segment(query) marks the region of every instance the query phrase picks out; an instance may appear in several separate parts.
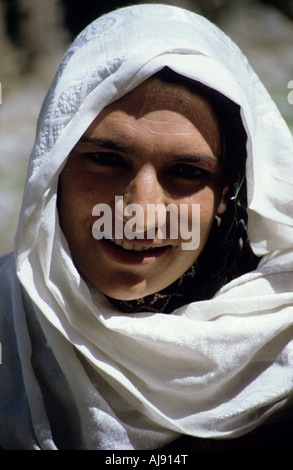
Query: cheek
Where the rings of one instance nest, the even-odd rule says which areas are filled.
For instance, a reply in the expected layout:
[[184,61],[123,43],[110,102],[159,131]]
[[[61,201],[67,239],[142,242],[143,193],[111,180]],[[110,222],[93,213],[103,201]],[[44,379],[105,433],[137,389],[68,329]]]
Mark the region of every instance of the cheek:
[[[200,243],[201,249],[207,240],[215,217],[217,212],[217,206],[215,198],[215,194],[213,190],[209,188],[206,188],[200,192],[200,193],[193,197],[189,204],[188,218],[189,220],[189,230],[195,230],[199,223]],[[193,203],[197,205],[198,209],[193,209],[192,207]]]
[[76,237],[80,237],[87,225],[85,221],[91,217],[91,206],[87,193],[80,190],[80,180],[73,176],[73,174],[65,169],[60,176],[59,180],[58,203],[58,207],[60,226],[68,242],[69,242]]
[[211,224],[217,211],[216,204],[215,192],[211,188],[207,187],[192,197],[189,203],[189,213],[190,219],[192,216],[192,205],[195,204],[199,206],[200,214],[200,222],[204,227]]
[[61,218],[68,218],[69,217],[74,220],[79,220],[85,217],[91,217],[93,207],[100,202],[108,202],[109,196],[106,191],[101,182],[97,181],[97,178],[88,173],[65,167],[59,179],[59,213],[61,214]]

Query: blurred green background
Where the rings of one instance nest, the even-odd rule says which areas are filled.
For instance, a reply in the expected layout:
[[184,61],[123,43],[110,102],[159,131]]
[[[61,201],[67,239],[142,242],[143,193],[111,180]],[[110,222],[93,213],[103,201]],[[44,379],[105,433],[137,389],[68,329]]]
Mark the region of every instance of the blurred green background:
[[[141,3],[155,3],[150,1],[139,1],[87,0],[0,0],[0,80],[2,87],[2,103],[0,107],[0,256],[13,249],[13,240],[20,208],[27,164],[34,141],[36,123],[41,104],[63,54],[74,37],[92,20],[104,13],[125,5]],[[171,1],[162,2],[187,8],[203,15],[215,23],[222,29],[237,43],[249,60],[279,107],[289,126],[293,131],[293,105],[288,102],[289,89],[288,84],[293,78],[293,0],[193,0]]]

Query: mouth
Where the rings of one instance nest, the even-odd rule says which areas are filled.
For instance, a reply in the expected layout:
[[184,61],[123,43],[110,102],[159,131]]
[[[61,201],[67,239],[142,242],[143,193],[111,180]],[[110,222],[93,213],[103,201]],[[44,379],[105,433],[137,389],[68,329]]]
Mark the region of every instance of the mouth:
[[120,239],[115,239],[111,238],[113,239],[109,239],[110,242],[123,249],[127,251],[144,252],[151,251],[149,250],[154,250],[158,248],[162,248],[163,247],[158,247],[150,246],[139,244],[133,244],[129,242],[126,242]]
[[125,265],[145,265],[151,263],[155,261],[167,251],[171,248],[171,245],[158,246],[141,244],[135,244],[128,241],[114,239],[104,238],[100,240],[100,241],[103,248],[109,258],[116,262],[121,263]]

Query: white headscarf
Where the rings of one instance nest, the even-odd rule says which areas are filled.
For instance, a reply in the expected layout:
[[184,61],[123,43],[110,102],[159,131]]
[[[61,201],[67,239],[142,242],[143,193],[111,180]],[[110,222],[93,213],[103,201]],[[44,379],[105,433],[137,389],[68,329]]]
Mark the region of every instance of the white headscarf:
[[[239,50],[219,29],[200,16],[176,7],[152,4],[127,7],[105,15],[87,27],[77,38],[64,57],[40,114],[35,145],[31,157],[15,244],[17,278],[14,282],[14,318],[19,354],[31,421],[30,444],[33,448],[58,449],[58,438],[48,406],[42,377],[49,371],[52,356],[71,396],[70,413],[78,418],[77,449],[155,449],[173,440],[180,434],[224,439],[239,436],[258,426],[276,411],[289,404],[293,388],[293,247],[293,144],[291,134],[271,99]],[[144,313],[128,315],[117,312],[98,291],[91,292],[74,267],[65,239],[60,231],[56,206],[58,177],[71,150],[100,111],[165,66],[217,90],[241,106],[241,117],[248,136],[247,161],[249,236],[254,252],[265,257],[258,268],[223,287],[213,299],[186,305],[169,315]],[[33,331],[40,326],[49,349],[31,365],[29,354],[38,352]],[[63,381],[52,381],[52,394],[61,397]],[[32,326],[33,320],[27,320],[29,310],[36,316],[38,326]],[[20,293],[19,280],[25,292],[25,305]]]

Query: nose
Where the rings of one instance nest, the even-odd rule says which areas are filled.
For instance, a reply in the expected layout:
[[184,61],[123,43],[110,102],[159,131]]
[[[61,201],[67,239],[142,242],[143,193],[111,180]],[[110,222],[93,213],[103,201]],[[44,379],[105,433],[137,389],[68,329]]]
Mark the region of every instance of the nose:
[[159,181],[156,169],[151,164],[147,164],[140,168],[126,187],[123,195],[124,211],[124,220],[125,222],[135,215],[135,232],[140,233],[145,232],[153,228],[157,228],[164,224],[166,219],[166,207],[164,201],[164,191]]
[[162,190],[159,182],[157,172],[153,165],[149,164],[145,164],[143,167],[138,170],[129,183],[125,190],[124,196],[124,200],[126,204],[139,204],[142,208],[146,209],[147,205],[152,204],[156,204],[161,201]]

